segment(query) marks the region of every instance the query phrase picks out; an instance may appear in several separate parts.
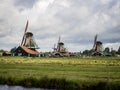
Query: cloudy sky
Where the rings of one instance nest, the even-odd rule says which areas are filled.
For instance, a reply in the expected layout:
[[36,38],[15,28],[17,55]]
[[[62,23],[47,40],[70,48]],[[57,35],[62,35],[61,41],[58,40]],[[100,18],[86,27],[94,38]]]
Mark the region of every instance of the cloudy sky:
[[53,45],[58,42],[58,37],[61,36],[61,41],[65,42],[65,47],[69,49],[69,51],[82,51],[86,49],[91,49],[93,46],[93,40],[95,35],[98,34],[98,40],[103,42],[103,46],[104,48],[109,46],[110,48],[117,49],[120,45],[120,0],[0,0],[0,49],[10,50],[11,48],[19,46],[21,42],[27,20],[29,20],[28,32],[29,31],[34,33],[34,37],[36,42],[40,48],[40,51],[52,51]]

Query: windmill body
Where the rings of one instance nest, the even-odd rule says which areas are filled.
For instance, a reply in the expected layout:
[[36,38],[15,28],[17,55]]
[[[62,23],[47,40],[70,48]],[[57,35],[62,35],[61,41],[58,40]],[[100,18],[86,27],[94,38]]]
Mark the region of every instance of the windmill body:
[[64,43],[60,41],[60,37],[59,37],[56,49],[54,44],[54,49],[53,47],[54,51],[52,52],[52,56],[69,56],[69,54],[68,50],[64,47]]
[[24,35],[23,36],[22,43],[21,41],[21,46],[24,46],[32,50],[34,50],[39,49],[39,48],[34,39],[33,34],[32,32],[27,32],[28,26],[28,20],[27,22]]
[[94,42],[93,49],[94,53],[91,55],[97,56],[97,55],[101,56],[102,54],[102,42],[101,41],[97,41],[97,34],[94,38]]
[[59,42],[58,45],[57,52],[66,52],[66,48],[64,47],[64,43],[63,42]]
[[25,35],[25,39],[22,46],[28,47],[30,49],[34,50],[39,49],[39,48],[36,43],[33,36],[33,33],[29,32],[26,32]]
[[101,41],[97,41],[96,43],[96,47],[95,51],[98,52],[102,53],[102,42]]

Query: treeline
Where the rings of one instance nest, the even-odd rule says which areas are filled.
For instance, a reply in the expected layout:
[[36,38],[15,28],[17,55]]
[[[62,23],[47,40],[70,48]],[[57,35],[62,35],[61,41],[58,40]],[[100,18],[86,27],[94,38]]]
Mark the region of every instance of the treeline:
[[2,55],[5,51],[6,50],[0,49],[0,56],[2,56]]
[[[119,46],[118,50],[111,49],[108,47],[107,47],[102,51],[104,52],[102,52],[104,56],[113,56],[120,55],[120,48]],[[80,55],[82,55],[91,56],[94,52],[92,49],[90,50],[85,50],[82,52],[77,53]]]
[[[102,53],[104,57],[105,56],[120,56],[120,45],[118,49],[119,50],[115,50],[111,48],[111,49],[108,47],[105,48]],[[79,51],[81,52],[76,52],[76,55],[79,56],[85,56],[83,55],[87,56],[91,56],[94,52],[94,50],[90,49],[92,50],[84,50],[83,52]],[[7,52],[5,50],[1,49],[0,50],[0,55],[2,55],[2,53]],[[13,53],[16,49],[16,47],[15,47],[11,49],[10,52]],[[47,53],[48,55],[48,52]],[[49,51],[49,53],[50,53],[50,52]]]

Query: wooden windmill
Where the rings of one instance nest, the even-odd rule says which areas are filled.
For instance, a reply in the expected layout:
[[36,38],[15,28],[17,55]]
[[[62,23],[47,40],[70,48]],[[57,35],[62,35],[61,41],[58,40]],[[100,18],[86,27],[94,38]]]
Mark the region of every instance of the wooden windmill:
[[33,57],[41,55],[40,54],[36,49],[40,49],[39,48],[36,43],[33,37],[33,33],[31,32],[27,32],[28,28],[28,21],[27,21],[24,33],[21,44],[15,51],[14,54],[16,56],[32,56]]
[[59,40],[61,39],[60,36],[58,40],[57,49],[56,48],[57,52],[66,52],[66,48],[64,48],[64,43]]
[[67,49],[64,47],[64,43],[62,41],[61,43],[61,38],[59,37],[57,45],[57,48],[55,44],[54,45],[54,49],[53,47],[54,50],[52,54],[54,56],[68,56],[68,54],[69,54]]
[[27,32],[28,28],[28,23],[30,22],[27,21],[24,34],[23,37],[21,44],[21,46],[23,46],[27,47],[32,50],[39,49],[39,48],[34,39],[33,34],[32,32]]
[[101,41],[97,41],[97,36],[96,34],[94,38],[93,51],[94,51],[93,55],[102,55],[102,42]]

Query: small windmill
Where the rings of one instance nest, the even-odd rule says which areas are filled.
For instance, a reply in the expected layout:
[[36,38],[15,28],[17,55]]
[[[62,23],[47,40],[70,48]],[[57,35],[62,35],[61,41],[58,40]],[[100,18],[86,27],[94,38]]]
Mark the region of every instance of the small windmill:
[[57,48],[55,44],[54,45],[54,49],[53,47],[54,50],[52,54],[53,54],[53,56],[59,55],[60,56],[68,56],[68,52],[66,48],[65,49],[64,44],[65,43],[61,42],[61,38],[59,37],[57,45]]
[[97,41],[97,35],[95,35],[94,39],[94,43],[93,48],[94,54],[92,55],[102,55],[102,42],[101,41]]
[[57,50],[56,48],[57,52],[66,52],[66,48],[64,48],[64,43],[60,41],[61,37],[60,39],[60,35],[58,41],[57,46]]
[[24,34],[22,39],[21,46],[24,46],[32,50],[39,49],[39,48],[36,43],[34,39],[33,34],[32,32],[27,32],[28,28],[28,23],[30,22],[27,21]]

